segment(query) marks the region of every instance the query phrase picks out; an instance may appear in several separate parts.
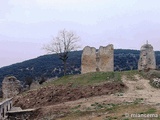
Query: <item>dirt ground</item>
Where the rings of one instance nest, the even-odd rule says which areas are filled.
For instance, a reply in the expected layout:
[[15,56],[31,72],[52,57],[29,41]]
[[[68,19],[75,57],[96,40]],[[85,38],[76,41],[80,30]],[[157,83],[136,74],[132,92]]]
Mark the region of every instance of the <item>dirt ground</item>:
[[75,87],[77,88],[72,87],[72,83],[67,86],[60,85],[56,86],[49,86],[41,88],[36,90],[28,91],[28,93],[25,93],[26,95],[23,94],[18,96],[13,99],[14,106],[17,106],[23,108],[21,109],[33,108],[37,108],[43,106],[53,105],[61,103],[64,103],[68,101],[74,101],[83,98],[88,98],[94,96],[109,95],[118,92],[123,91],[128,88],[122,83],[120,82],[109,82],[101,85],[91,86],[81,86]]
[[135,99],[136,98],[142,98],[144,103],[147,104],[158,105],[160,103],[159,98],[160,100],[160,89],[155,88],[153,87],[149,84],[149,80],[143,78],[138,76],[137,74],[135,77],[136,79],[134,81],[128,80],[127,79],[124,75],[123,77],[123,81],[129,89],[124,93],[123,92],[123,96],[121,97],[116,98],[119,99],[124,99],[128,101],[131,100],[131,101]]
[[[23,108],[38,108],[34,114],[33,114],[32,118],[39,119],[43,117],[41,116],[50,116],[50,118],[46,118],[40,119],[43,120],[43,119],[50,120],[54,120],[55,118],[59,118],[59,120],[63,120],[62,118],[66,115],[71,111],[71,108],[73,108],[78,105],[81,105],[80,109],[81,111],[85,110],[95,103],[108,103],[106,104],[112,103],[116,104],[128,102],[133,102],[137,99],[141,99],[143,104],[156,106],[156,108],[160,109],[160,100],[159,102],[160,96],[160,90],[152,87],[149,83],[149,80],[143,78],[137,75],[136,75],[134,80],[130,80],[125,76],[123,76],[122,80],[125,85],[121,83],[109,83],[97,86],[88,86],[85,88],[81,87],[77,88],[73,88],[70,86],[65,87],[63,86],[53,87],[47,88],[43,88],[36,91],[30,91],[25,97],[23,96],[19,96],[15,98],[14,99],[14,104]],[[81,118],[76,119],[91,120],[98,120],[102,119],[103,116],[99,117],[98,115],[92,115],[87,117],[81,116]],[[51,119],[51,115],[52,113],[52,117]]]

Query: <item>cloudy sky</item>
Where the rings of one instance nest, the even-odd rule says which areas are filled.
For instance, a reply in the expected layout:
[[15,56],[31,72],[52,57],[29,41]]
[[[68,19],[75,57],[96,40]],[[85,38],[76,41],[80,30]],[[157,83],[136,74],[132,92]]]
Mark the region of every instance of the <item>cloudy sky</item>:
[[48,44],[52,39],[53,37],[57,35],[58,31],[63,29],[75,31],[81,38],[80,44],[82,48],[87,45],[96,47],[97,49],[100,45],[105,46],[109,44],[114,44],[114,48],[134,49],[138,49],[148,40],[153,46],[155,50],[160,50],[160,0],[0,0],[0,60],[0,67],[8,65],[26,60],[37,57],[46,53],[42,48],[44,44]]

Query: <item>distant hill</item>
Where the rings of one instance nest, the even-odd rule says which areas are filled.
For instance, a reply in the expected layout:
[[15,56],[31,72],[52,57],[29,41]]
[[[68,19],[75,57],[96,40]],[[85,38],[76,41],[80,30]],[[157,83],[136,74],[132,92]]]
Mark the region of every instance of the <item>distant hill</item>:
[[[50,54],[52,55],[47,55],[41,56],[37,58],[29,60],[19,63],[15,64],[5,67],[0,68],[0,83],[1,83],[4,77],[9,75],[13,75],[23,82],[28,77],[36,79],[43,77],[49,78],[54,77],[59,77],[63,75],[63,65],[56,54]],[[116,71],[133,70],[137,69],[137,67],[140,51],[136,50],[122,49],[115,49],[114,54],[114,70]],[[82,51],[74,51],[69,54],[69,58],[67,62],[68,69],[67,70],[67,74],[80,74],[81,58]],[[157,51],[155,52],[156,54],[157,68],[160,68],[160,51]]]

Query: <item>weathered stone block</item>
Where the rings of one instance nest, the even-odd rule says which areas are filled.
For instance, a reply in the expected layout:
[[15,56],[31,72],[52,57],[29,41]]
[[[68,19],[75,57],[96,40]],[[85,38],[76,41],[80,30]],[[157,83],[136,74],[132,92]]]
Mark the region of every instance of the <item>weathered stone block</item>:
[[140,56],[138,64],[138,70],[143,71],[141,70],[146,71],[152,69],[152,70],[156,69],[156,66],[155,53],[154,53],[152,45],[147,43],[148,44],[143,45],[141,48]]
[[96,72],[96,65],[97,67],[96,58],[96,48],[92,47],[86,46],[83,50],[81,61],[82,62],[81,65],[81,73]]
[[99,71],[107,72],[108,71],[113,71],[114,69],[113,65],[114,67],[114,52],[113,45],[109,45],[105,47],[100,46],[99,51],[98,49],[98,54],[99,60],[98,62],[97,60],[98,64]]

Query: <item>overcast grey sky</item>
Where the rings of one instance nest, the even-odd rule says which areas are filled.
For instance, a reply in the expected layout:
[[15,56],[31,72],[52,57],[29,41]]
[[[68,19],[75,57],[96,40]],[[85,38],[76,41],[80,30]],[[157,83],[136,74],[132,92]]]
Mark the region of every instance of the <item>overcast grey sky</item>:
[[113,44],[114,48],[133,49],[138,49],[148,40],[153,46],[155,50],[160,50],[160,8],[160,0],[0,0],[0,60],[0,67],[8,65],[26,60],[40,56],[45,54],[45,50],[42,50],[43,45],[48,43],[52,40],[53,36],[56,36],[58,31],[63,29],[75,31],[81,38],[80,44],[82,48],[87,45],[96,47],[97,49],[100,45],[105,46],[109,44]]

